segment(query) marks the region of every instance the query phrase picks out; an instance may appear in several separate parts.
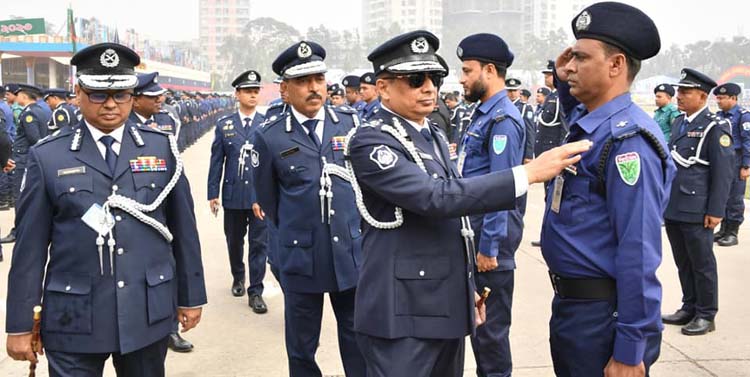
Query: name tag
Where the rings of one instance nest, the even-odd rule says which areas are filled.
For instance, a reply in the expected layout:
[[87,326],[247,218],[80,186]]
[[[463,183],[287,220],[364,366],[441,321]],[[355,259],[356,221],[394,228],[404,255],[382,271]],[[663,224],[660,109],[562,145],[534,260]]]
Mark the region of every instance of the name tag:
[[59,177],[72,175],[76,175],[85,174],[86,172],[86,167],[84,166],[80,166],[78,167],[69,168],[63,169],[59,169],[57,172],[57,176]]
[[291,148],[290,148],[281,152],[280,155],[280,156],[282,159],[290,156],[300,151],[299,147],[293,147]]
[[690,138],[701,138],[704,136],[704,132],[700,131],[691,131],[687,132],[687,137]]

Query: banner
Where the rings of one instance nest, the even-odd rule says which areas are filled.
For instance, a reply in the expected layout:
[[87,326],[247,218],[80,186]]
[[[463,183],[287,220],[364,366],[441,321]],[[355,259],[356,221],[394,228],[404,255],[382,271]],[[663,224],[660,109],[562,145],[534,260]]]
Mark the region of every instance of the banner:
[[33,19],[26,19],[6,20],[0,21],[0,36],[26,35],[41,34],[45,34],[46,32],[45,22],[43,18],[35,18]]

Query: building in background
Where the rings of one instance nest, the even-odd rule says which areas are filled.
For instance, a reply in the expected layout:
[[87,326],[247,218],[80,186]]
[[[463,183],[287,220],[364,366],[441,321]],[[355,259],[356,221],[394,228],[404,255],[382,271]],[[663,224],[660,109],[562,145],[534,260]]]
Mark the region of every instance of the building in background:
[[200,42],[208,61],[209,67],[212,72],[224,72],[226,63],[218,54],[219,47],[223,44],[226,37],[239,34],[250,20],[251,0],[199,0],[199,28]]
[[392,24],[397,24],[402,31],[408,31],[420,29],[425,29],[441,37],[443,33],[443,6],[444,0],[362,0],[361,36],[368,36],[383,29],[389,30]]

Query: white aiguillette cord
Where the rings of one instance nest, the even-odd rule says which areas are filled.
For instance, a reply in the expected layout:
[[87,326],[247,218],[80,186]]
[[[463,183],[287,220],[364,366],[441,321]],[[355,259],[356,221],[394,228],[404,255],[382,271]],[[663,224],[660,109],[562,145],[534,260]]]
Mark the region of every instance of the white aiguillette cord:
[[[172,242],[173,236],[167,227],[152,217],[145,214],[147,212],[151,212],[158,208],[166,198],[178,182],[183,170],[183,162],[180,155],[175,137],[171,133],[168,137],[171,151],[176,161],[176,165],[175,172],[166,186],[152,203],[148,205],[142,204],[130,198],[117,194],[113,191],[103,206],[105,222],[110,222],[112,208],[119,208],[160,233],[168,242]],[[96,241],[100,259],[100,269],[101,275],[104,275],[103,251],[104,239],[104,235],[108,236],[107,244],[110,252],[110,264],[111,274],[114,275],[114,256],[116,243],[113,232],[114,222],[107,232],[99,231]]]

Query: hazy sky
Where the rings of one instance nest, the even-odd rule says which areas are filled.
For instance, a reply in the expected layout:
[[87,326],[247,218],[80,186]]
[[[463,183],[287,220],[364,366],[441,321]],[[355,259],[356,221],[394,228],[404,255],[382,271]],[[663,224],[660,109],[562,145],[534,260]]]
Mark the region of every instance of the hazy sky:
[[[145,36],[166,40],[190,40],[198,37],[198,0],[167,1],[163,0],[135,0],[116,2],[96,0],[24,0],[18,1],[4,0],[0,10],[0,20],[7,19],[11,15],[31,18],[42,17],[56,25],[58,29],[64,25],[67,5],[72,4],[76,16],[88,17],[95,16],[108,24],[117,26],[121,31],[131,26]],[[624,2],[638,6],[653,18],[659,28],[664,47],[675,43],[684,44],[697,40],[731,36],[740,34],[750,37],[750,26],[743,27],[750,14],[750,0],[734,0],[711,3],[701,0],[625,0]],[[360,11],[360,0],[335,1],[331,0],[252,0],[251,18],[269,16],[290,24],[303,32],[309,27],[322,24],[335,29],[350,29],[359,27]],[[569,32],[569,25],[564,28]]]

